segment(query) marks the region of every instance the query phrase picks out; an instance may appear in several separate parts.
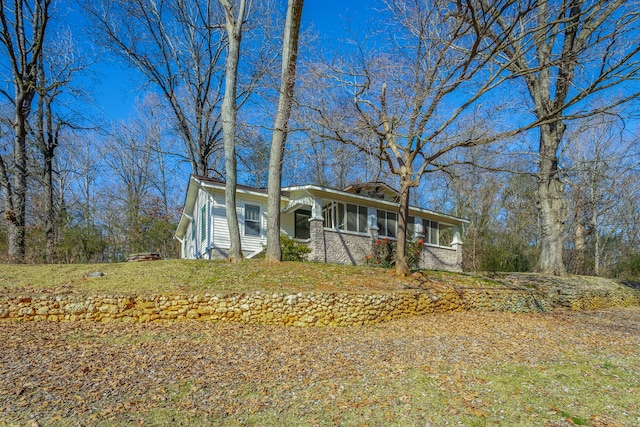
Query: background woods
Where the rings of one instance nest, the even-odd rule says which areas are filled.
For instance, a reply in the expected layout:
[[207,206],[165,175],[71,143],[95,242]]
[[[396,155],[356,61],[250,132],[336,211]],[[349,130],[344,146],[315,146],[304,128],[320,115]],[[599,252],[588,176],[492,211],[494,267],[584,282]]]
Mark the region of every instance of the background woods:
[[[296,71],[281,88],[286,1],[106,1],[78,3],[43,0],[0,1],[0,259],[4,262],[58,262],[121,261],[132,252],[155,251],[170,259],[178,256],[177,242],[172,239],[190,173],[266,188],[269,170],[281,171],[281,184],[316,184],[340,189],[354,182],[381,180],[402,192],[402,201],[470,219],[464,234],[464,268],[469,271],[539,271],[639,278],[640,272],[640,151],[637,106],[640,34],[637,2],[617,0],[451,1],[390,0],[361,3],[347,15],[343,9],[328,11],[306,2],[302,15]],[[98,91],[115,77],[124,81],[132,106],[113,113],[101,99]],[[292,96],[288,123],[276,118],[281,91]],[[285,145],[270,147],[274,129],[288,131],[278,137]],[[269,167],[270,151],[284,156]]]

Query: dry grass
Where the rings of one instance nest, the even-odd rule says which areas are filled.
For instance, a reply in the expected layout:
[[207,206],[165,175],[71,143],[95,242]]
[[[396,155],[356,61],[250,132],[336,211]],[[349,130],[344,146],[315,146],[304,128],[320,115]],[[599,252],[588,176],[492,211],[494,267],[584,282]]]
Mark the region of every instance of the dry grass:
[[[539,314],[490,313],[482,312],[447,313],[403,319],[371,327],[323,328],[310,329],[219,323],[180,322],[173,324],[26,323],[0,322],[0,425],[126,425],[383,426],[446,425],[565,426],[584,424],[601,427],[640,426],[640,308]],[[160,261],[156,262],[89,265],[4,266],[0,271],[0,292],[133,294],[187,292],[310,291],[374,292],[401,289],[409,283],[381,269],[306,263],[267,264],[260,260],[238,264],[204,261]],[[498,277],[494,280],[463,274],[427,272],[423,280],[458,287],[542,286],[619,286],[611,281],[525,277]],[[98,270],[106,276],[90,280],[84,276]]]
[[[347,266],[331,264],[286,262],[278,264],[270,264],[260,260],[249,260],[239,264],[231,264],[225,261],[182,260],[134,263],[51,265],[3,265],[0,271],[0,290],[16,293],[58,292],[124,294],[170,293],[175,292],[205,293],[248,292],[258,290],[277,292],[299,292],[315,290],[354,292],[372,292],[397,290],[405,287],[409,280],[395,277],[390,270],[358,266]],[[501,286],[498,282],[466,275],[441,272],[429,272],[428,276],[431,280],[466,286]],[[104,273],[103,277],[95,279],[86,278],[88,274],[98,271]]]
[[0,323],[3,345],[0,354],[0,425],[100,425],[349,426],[439,426],[443,425],[566,426],[581,424],[600,426],[640,426],[640,308],[589,312],[558,312],[543,314],[485,313],[472,312],[440,314],[398,320],[373,327],[327,328],[296,328],[184,322],[173,324],[94,324]]
[[[3,265],[0,269],[0,293],[34,293],[147,294],[183,292],[192,293],[218,293],[263,291],[272,292],[334,291],[349,292],[377,292],[398,290],[410,286],[411,278],[396,278],[390,270],[379,268],[316,263],[287,262],[276,264],[269,264],[262,260],[248,260],[239,264],[232,264],[225,261],[182,260],[132,263],[39,265]],[[503,274],[492,277],[436,271],[424,271],[423,280],[455,288],[479,288],[559,286],[576,288],[583,287],[594,289],[615,289],[623,286],[610,279],[575,276],[559,278],[528,274]],[[105,276],[98,278],[87,278],[91,272],[102,272]]]

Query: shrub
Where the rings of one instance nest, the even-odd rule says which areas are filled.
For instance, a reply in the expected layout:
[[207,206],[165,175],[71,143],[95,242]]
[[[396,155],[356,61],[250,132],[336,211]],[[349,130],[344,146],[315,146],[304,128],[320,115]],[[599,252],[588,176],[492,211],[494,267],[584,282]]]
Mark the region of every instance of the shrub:
[[307,255],[312,251],[306,244],[300,243],[293,239],[285,235],[281,235],[280,240],[283,261],[307,261]]
[[634,254],[630,254],[616,264],[614,270],[616,277],[623,279],[636,281],[640,280],[640,253],[636,253]]
[[[365,261],[367,265],[389,268],[393,267],[395,264],[396,252],[396,242],[386,238],[382,239],[378,239],[374,242],[373,242],[371,254],[365,256]],[[420,239],[418,240],[408,242],[406,249],[407,263],[410,268],[417,268],[419,263],[424,243],[424,240]]]
[[365,261],[367,265],[389,268],[395,264],[395,242],[391,242],[389,238],[379,239],[373,242],[371,254],[365,257]]
[[529,271],[532,264],[525,248],[520,247],[503,242],[496,243],[487,245],[480,257],[480,266],[482,270],[490,272],[520,272]]

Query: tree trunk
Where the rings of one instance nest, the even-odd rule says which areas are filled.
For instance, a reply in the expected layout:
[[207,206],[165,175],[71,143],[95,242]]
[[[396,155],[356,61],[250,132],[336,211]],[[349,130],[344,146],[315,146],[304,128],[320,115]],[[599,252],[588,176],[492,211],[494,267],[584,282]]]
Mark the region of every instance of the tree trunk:
[[595,203],[593,203],[592,208],[592,217],[591,221],[592,231],[594,242],[594,267],[593,274],[598,277],[600,274],[601,250],[600,245],[600,237],[598,227],[598,220],[597,207]]
[[574,225],[573,242],[574,240],[573,251],[573,267],[572,269],[575,274],[586,274],[585,258],[586,240],[586,230],[579,217],[579,215],[576,215],[576,221]]
[[53,161],[56,147],[58,146],[58,131],[53,128],[53,118],[52,105],[55,95],[47,94],[47,80],[44,65],[44,59],[41,55],[37,62],[38,84],[38,105],[36,117],[36,133],[35,138],[43,158],[43,208],[45,240],[45,258],[47,263],[52,263],[53,261],[55,246],[55,224],[54,203],[53,180]]
[[553,123],[540,126],[540,155],[537,188],[537,197],[536,204],[539,212],[541,224],[540,249],[540,257],[535,269],[537,272],[555,275],[565,275],[566,271],[563,262],[563,235],[566,212],[566,208],[563,184],[560,179],[557,156],[557,151],[564,132],[565,127],[562,122],[558,121]]
[[242,27],[244,20],[245,0],[239,1],[239,9],[237,17],[234,16],[233,8],[227,0],[221,0],[226,12],[226,27],[229,39],[227,53],[225,75],[225,93],[221,111],[223,131],[225,158],[225,197],[226,215],[230,238],[230,246],[228,258],[231,262],[240,262],[243,258],[239,225],[236,208],[236,198],[237,176],[235,142],[237,115],[237,83],[238,67],[242,34]]
[[403,177],[401,179],[401,184],[398,221],[398,231],[396,247],[395,273],[399,276],[406,276],[410,274],[410,269],[407,263],[406,249],[407,237],[407,227],[409,207],[410,191],[411,186],[407,179]]
[[52,149],[45,152],[43,177],[44,179],[44,208],[44,226],[46,246],[46,263],[54,263],[54,256],[56,241],[55,225],[54,202],[53,179],[53,158],[54,154]]
[[269,164],[268,183],[267,230],[267,248],[265,257],[268,262],[278,262],[282,260],[282,253],[280,243],[280,208],[283,158],[287,134],[287,127],[290,114],[294,90],[299,36],[302,11],[304,0],[289,0],[284,33],[282,59],[282,69],[280,95],[272,139]]
[[[26,137],[27,132],[26,125],[27,116],[23,111],[29,111],[33,97],[31,92],[17,98],[24,102],[18,102],[16,108],[16,118],[14,122],[15,135],[14,150],[14,176],[12,192],[12,210],[4,215],[8,224],[8,249],[10,262],[15,263],[23,263],[25,260],[25,241],[27,177],[27,166]],[[28,103],[27,109],[23,110],[24,103]]]

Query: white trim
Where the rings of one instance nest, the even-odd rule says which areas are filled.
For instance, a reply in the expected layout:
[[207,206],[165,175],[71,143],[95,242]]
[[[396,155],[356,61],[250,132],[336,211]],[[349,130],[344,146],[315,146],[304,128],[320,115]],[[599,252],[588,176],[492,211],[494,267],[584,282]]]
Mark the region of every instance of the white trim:
[[371,236],[369,232],[363,233],[338,229],[324,227],[323,230],[337,233],[342,234],[352,235],[359,236],[368,237],[370,238]]
[[[286,187],[282,188],[282,191],[292,192],[297,191],[304,191],[308,193],[311,191],[326,193],[336,195],[342,197],[352,198],[358,200],[367,201],[366,206],[370,206],[372,204],[379,204],[384,206],[399,207],[399,203],[378,199],[374,199],[370,197],[357,194],[349,193],[324,187],[313,185],[300,186]],[[452,220],[456,222],[469,223],[469,220],[468,220],[450,215],[437,212],[414,206],[409,206],[409,210]],[[456,224],[447,224],[451,226]]]
[[[253,195],[267,198],[266,192],[258,191],[254,191],[244,188],[236,188],[236,194]],[[196,179],[201,186],[215,189],[219,189],[226,192],[226,188],[224,184],[213,183],[211,182],[202,181]],[[283,197],[286,201],[289,198]]]

